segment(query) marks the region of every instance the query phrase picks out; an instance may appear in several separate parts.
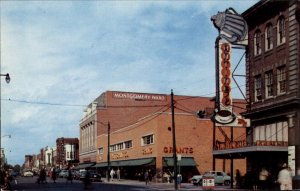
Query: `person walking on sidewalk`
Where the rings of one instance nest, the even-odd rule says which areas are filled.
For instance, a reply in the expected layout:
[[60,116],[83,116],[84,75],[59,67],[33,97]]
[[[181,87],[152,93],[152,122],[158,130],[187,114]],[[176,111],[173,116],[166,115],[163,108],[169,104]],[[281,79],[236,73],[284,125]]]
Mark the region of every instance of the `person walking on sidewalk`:
[[144,174],[145,184],[147,185],[149,181],[149,174],[147,170],[146,170]]
[[292,179],[291,172],[290,172],[286,163],[283,164],[283,169],[279,172],[278,177],[278,181],[280,184],[280,190],[292,190]]
[[115,173],[116,172],[112,169],[111,168],[110,175],[111,177],[111,181],[113,181]]
[[120,181],[120,169],[118,168],[116,172],[118,181]]

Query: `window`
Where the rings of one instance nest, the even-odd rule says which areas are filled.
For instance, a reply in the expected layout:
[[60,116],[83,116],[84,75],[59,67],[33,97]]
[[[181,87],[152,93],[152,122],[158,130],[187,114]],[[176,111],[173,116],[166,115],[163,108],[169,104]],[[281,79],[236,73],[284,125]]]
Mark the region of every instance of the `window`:
[[149,135],[142,137],[142,146],[145,145],[153,144],[154,142],[154,135],[152,134],[153,135]]
[[278,20],[277,26],[278,30],[277,31],[277,44],[279,45],[285,43],[285,20],[283,16],[281,16]]
[[274,95],[273,88],[273,75],[272,71],[269,71],[265,73],[265,86],[266,94],[266,98],[272,97]]
[[254,39],[254,55],[260,55],[261,53],[261,33],[259,30],[255,32]]
[[286,70],[285,66],[281,66],[283,67],[279,67],[277,70],[277,92],[278,94],[282,94],[286,92]]
[[254,93],[255,91],[255,101],[258,101],[262,99],[261,90],[261,75],[257,75],[259,76],[255,76],[254,83],[255,89]]
[[268,24],[266,28],[265,35],[265,49],[268,50],[272,49],[273,48],[273,44],[272,29],[272,25],[270,24]]
[[125,146],[125,149],[132,148],[132,141],[131,140],[129,141],[124,142]]
[[103,154],[103,147],[99,147],[101,148],[98,148],[98,154]]

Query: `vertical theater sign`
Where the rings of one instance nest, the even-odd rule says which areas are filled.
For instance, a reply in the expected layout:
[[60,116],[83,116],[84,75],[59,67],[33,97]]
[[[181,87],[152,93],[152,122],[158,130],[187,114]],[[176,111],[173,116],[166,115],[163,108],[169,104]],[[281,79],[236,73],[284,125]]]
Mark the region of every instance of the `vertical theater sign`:
[[216,126],[238,126],[243,127],[250,126],[250,121],[242,118],[241,116],[237,116],[233,111],[232,95],[231,90],[232,75],[231,62],[231,56],[233,47],[245,48],[248,44],[248,38],[247,40],[248,32],[247,24],[245,21],[233,8],[228,8],[223,12],[219,12],[211,18],[215,27],[219,30],[219,35],[216,40],[216,100],[215,111],[212,120],[215,122]]

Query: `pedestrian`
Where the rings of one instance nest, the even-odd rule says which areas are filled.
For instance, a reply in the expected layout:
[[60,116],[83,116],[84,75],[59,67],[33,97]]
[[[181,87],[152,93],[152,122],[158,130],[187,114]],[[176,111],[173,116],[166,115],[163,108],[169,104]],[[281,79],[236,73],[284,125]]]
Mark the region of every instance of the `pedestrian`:
[[110,174],[112,182],[113,181],[115,173],[114,169],[111,169]]
[[120,169],[118,168],[116,172],[117,174],[117,178],[119,182],[120,180]]
[[149,174],[147,170],[146,170],[144,174],[145,185],[146,184],[147,185],[149,181]]
[[267,189],[267,183],[270,173],[266,170],[267,169],[263,167],[260,172],[259,175],[260,189]]
[[239,169],[236,169],[236,173],[235,177],[236,183],[236,188],[240,188],[241,184],[241,175]]
[[182,180],[182,175],[179,173],[178,172],[177,179],[177,183],[180,189]]
[[69,182],[73,183],[73,178],[71,169],[69,169],[68,172],[67,181],[65,182],[71,181]]
[[50,175],[53,181],[53,183],[56,183],[56,175],[57,177],[56,172],[55,166],[54,168],[52,168],[51,172],[50,170]]
[[280,185],[280,190],[292,190],[292,178],[290,170],[289,170],[287,165],[285,162],[282,167],[283,167],[281,171],[279,172],[278,177],[278,181]]
[[90,173],[88,169],[86,169],[84,179],[83,183],[84,181],[84,189],[88,189],[88,187],[90,184]]
[[40,171],[39,178],[38,177],[37,182],[38,184],[43,183],[47,183],[46,178],[46,172],[44,168],[43,167]]

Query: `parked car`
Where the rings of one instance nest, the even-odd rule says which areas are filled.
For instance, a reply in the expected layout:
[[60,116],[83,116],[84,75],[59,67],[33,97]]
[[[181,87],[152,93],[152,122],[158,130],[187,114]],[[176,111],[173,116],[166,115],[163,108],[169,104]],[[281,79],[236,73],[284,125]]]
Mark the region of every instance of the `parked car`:
[[[92,171],[90,172],[88,173],[90,173],[89,177],[92,182],[102,182],[101,177],[101,175],[99,173]],[[83,180],[85,179],[87,171],[82,171],[80,175],[80,180],[84,181]]]
[[10,174],[10,176],[15,177],[19,176],[20,174],[20,173],[16,171],[12,171]]
[[24,177],[33,177],[34,175],[35,174],[31,171],[25,171],[23,174]]
[[192,183],[195,185],[202,185],[203,181],[203,177],[208,176],[213,176],[214,178],[215,185],[219,184],[224,185],[230,185],[231,179],[232,178],[225,173],[226,172],[218,171],[208,171],[210,172],[205,172],[204,175],[194,175],[192,178]]
[[68,176],[68,170],[62,170],[60,171],[58,176],[61,178],[67,178]]
[[93,182],[102,182],[101,177],[101,175],[95,172],[91,172],[90,175],[90,180]]

